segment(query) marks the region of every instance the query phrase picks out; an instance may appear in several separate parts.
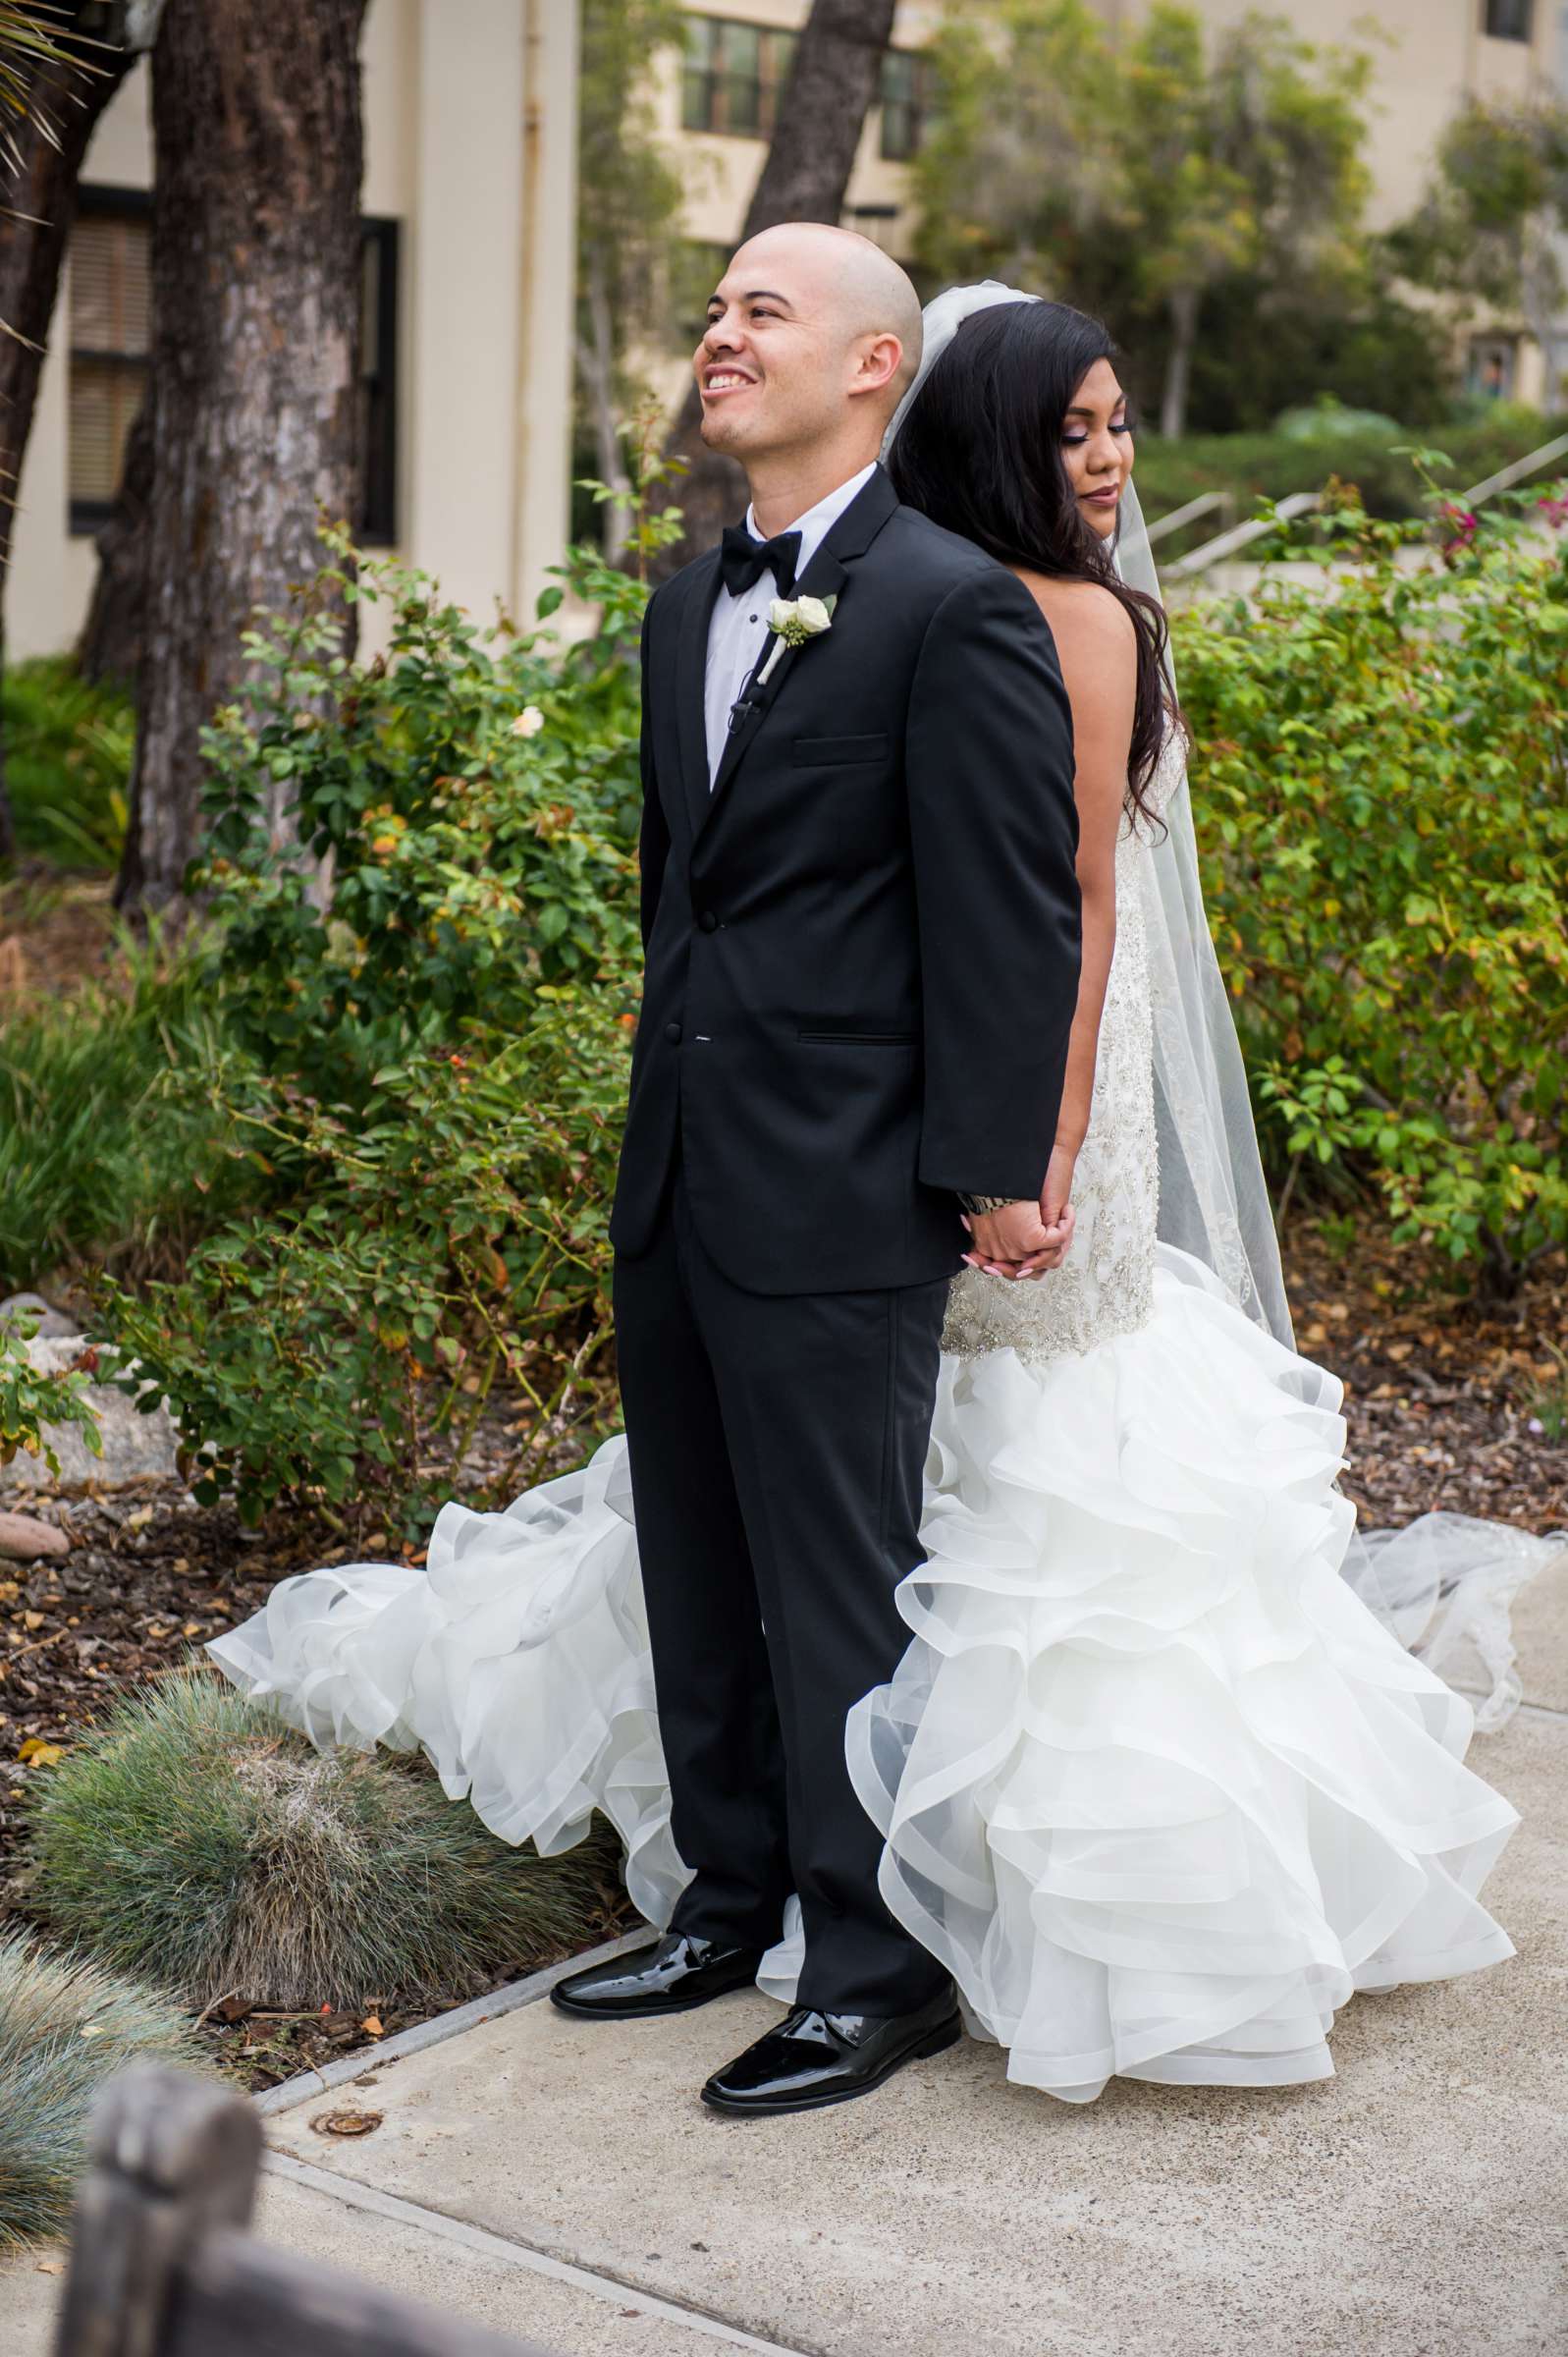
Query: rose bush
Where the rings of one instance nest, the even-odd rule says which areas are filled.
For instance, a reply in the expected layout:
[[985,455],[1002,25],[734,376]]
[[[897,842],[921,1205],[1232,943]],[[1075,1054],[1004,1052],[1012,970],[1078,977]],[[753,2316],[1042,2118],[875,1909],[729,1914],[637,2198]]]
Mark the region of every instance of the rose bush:
[[1568,577],[1560,500],[1537,491],[1443,534],[1440,565],[1422,526],[1376,522],[1343,491],[1325,516],[1293,534],[1292,554],[1315,550],[1334,568],[1324,583],[1268,581],[1251,601],[1207,601],[1176,618],[1180,690],[1194,738],[1194,798],[1211,921],[1233,997],[1268,1158],[1282,1191],[1313,1172],[1331,1186],[1379,1189],[1403,1237],[1423,1239],[1505,1291],[1525,1261],[1568,1236],[1563,1100],[1568,1079],[1568,947],[1563,918],[1568,860]]

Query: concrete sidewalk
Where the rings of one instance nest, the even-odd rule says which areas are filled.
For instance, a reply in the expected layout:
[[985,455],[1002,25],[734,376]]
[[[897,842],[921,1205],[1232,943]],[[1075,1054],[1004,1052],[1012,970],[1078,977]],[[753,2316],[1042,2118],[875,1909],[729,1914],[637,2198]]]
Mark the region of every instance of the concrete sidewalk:
[[[749,1994],[668,2024],[577,2025],[536,2000],[405,2056],[380,2056],[350,2086],[305,2092],[267,2120],[271,2152],[260,2228],[270,2238],[575,2357],[696,2357],[724,2346],[851,2357],[1551,2357],[1568,2353],[1568,1564],[1525,1599],[1516,1617],[1529,1701],[1501,1737],[1478,1739],[1471,1758],[1525,1818],[1486,1895],[1520,1949],[1514,1961],[1467,1980],[1354,2001],[1333,2035],[1337,2079],[1313,2088],[1238,2094],[1120,2084],[1081,2111],[1008,2087],[997,2051],[972,2044],[908,2070],[873,2099],[764,2125],[725,2121],[696,2102],[700,2079],[778,2014]],[[0,2275],[0,2357],[43,2357],[57,2281],[25,2263]],[[383,2113],[373,2134],[337,2141],[311,2122],[345,2106]]]

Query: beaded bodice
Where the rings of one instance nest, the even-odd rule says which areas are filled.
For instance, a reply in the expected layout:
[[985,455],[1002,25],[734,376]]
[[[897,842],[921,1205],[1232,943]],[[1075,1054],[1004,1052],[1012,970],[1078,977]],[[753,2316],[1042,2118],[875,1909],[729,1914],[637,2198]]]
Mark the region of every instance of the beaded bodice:
[[[1148,819],[1132,824],[1124,815],[1115,852],[1116,941],[1102,1017],[1089,1126],[1074,1174],[1075,1234],[1064,1265],[1035,1282],[1016,1282],[966,1268],[952,1281],[943,1338],[944,1351],[965,1357],[1008,1346],[1033,1363],[1084,1351],[1105,1339],[1142,1327],[1151,1313],[1159,1184],[1154,1100],[1150,965],[1140,872],[1151,839]],[[1181,777],[1182,744],[1169,736],[1146,798],[1158,809]]]

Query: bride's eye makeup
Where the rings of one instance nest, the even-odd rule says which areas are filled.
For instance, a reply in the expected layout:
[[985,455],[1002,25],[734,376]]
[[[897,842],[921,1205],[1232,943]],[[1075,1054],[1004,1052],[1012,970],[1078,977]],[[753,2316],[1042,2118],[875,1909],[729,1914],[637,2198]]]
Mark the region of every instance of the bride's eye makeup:
[[[1108,423],[1108,431],[1118,437],[1130,434],[1133,430],[1133,423],[1130,414],[1124,413]],[[1091,437],[1086,430],[1063,431],[1061,439],[1063,448],[1083,447]]]

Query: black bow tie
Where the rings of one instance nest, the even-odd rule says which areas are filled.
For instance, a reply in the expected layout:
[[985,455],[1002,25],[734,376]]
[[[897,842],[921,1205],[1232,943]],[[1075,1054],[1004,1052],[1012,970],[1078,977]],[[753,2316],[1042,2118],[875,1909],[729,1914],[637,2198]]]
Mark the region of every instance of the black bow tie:
[[799,531],[785,531],[764,542],[757,540],[743,524],[727,526],[721,545],[721,568],[725,588],[733,596],[742,596],[754,586],[765,570],[772,572],[780,595],[788,596],[793,586],[802,536]]

